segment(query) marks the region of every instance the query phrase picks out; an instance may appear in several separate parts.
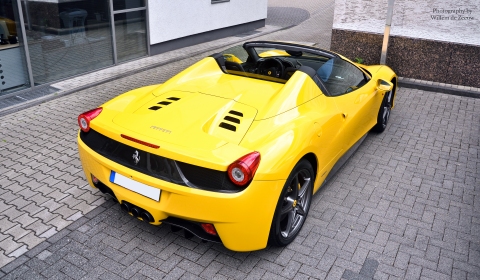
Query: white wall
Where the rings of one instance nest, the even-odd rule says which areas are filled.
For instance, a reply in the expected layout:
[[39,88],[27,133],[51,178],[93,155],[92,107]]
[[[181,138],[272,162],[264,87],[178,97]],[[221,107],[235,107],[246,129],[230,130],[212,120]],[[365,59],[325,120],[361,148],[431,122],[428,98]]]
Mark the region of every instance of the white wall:
[[148,0],[149,9],[150,35],[150,43],[151,45],[191,35],[222,28],[259,20],[267,18],[267,8],[268,0],[230,0],[230,2],[226,2],[215,4],[211,4],[211,0]]

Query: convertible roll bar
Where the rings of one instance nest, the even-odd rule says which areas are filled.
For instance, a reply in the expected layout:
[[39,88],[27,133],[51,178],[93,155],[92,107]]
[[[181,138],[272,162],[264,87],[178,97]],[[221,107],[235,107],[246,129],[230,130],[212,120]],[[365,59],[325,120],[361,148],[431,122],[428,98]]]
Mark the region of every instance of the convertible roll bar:
[[339,57],[337,54],[324,50],[307,46],[300,45],[291,43],[278,42],[266,41],[254,41],[250,42],[243,43],[243,48],[246,50],[253,47],[275,48],[283,50],[294,51],[299,51],[319,55],[330,58]]

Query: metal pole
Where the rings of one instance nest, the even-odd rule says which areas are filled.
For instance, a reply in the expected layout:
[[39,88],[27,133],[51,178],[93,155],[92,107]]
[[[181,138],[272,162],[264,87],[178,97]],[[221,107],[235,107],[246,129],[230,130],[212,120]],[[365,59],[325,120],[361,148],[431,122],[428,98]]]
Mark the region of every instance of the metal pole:
[[149,19],[150,21],[149,14],[149,7],[148,2],[150,1],[146,1],[146,11],[145,9],[146,17],[146,27],[147,51],[147,55],[149,56],[151,55],[150,48],[150,24]]
[[114,65],[117,65],[117,52],[116,39],[115,26],[114,13],[113,4],[113,0],[109,0],[110,12],[111,31],[112,37],[112,45],[113,53]]
[[29,76],[30,87],[33,88],[34,86],[34,81],[31,62],[30,57],[27,38],[26,35],[25,25],[23,15],[23,11],[21,3],[21,0],[17,0],[19,18],[21,29],[23,45],[24,45],[24,52],[26,60],[28,76]]
[[389,0],[388,3],[387,15],[385,27],[383,42],[381,55],[380,64],[386,64],[387,51],[388,47],[390,32],[393,14],[394,0]]
[[27,0],[23,0],[23,1],[25,4],[25,14],[26,14],[28,30],[32,30],[30,17],[29,6],[29,2]]

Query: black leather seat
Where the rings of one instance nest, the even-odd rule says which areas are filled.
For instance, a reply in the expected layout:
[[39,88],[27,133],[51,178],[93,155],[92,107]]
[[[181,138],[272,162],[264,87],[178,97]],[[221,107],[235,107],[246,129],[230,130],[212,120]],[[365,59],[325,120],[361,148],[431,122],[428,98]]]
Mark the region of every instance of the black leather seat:
[[241,64],[234,62],[229,61],[225,61],[225,66],[227,70],[229,70],[245,72],[245,71]]

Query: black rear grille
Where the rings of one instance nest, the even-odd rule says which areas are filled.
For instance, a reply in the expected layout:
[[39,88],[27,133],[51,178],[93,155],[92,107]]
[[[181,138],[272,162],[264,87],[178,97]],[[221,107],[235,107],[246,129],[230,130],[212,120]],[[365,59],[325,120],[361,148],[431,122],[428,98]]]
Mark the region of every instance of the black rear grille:
[[241,190],[241,189],[232,183],[228,177],[227,172],[220,171],[201,167],[177,161],[178,166],[184,175],[188,180],[190,182],[197,186],[202,186],[202,189],[214,191],[218,190],[218,186],[221,186],[221,190],[232,192],[237,192]]
[[[184,186],[193,187],[205,190],[219,192],[238,192],[244,189],[235,186],[228,178],[227,172],[210,169],[181,162],[170,159],[141,150],[124,144],[109,138],[99,133],[92,129],[86,133],[80,130],[80,139],[90,148],[101,155],[117,163],[147,175],[166,181]],[[189,182],[185,182],[178,171],[177,165],[183,175]],[[134,155],[138,152],[139,161],[135,164]]]

